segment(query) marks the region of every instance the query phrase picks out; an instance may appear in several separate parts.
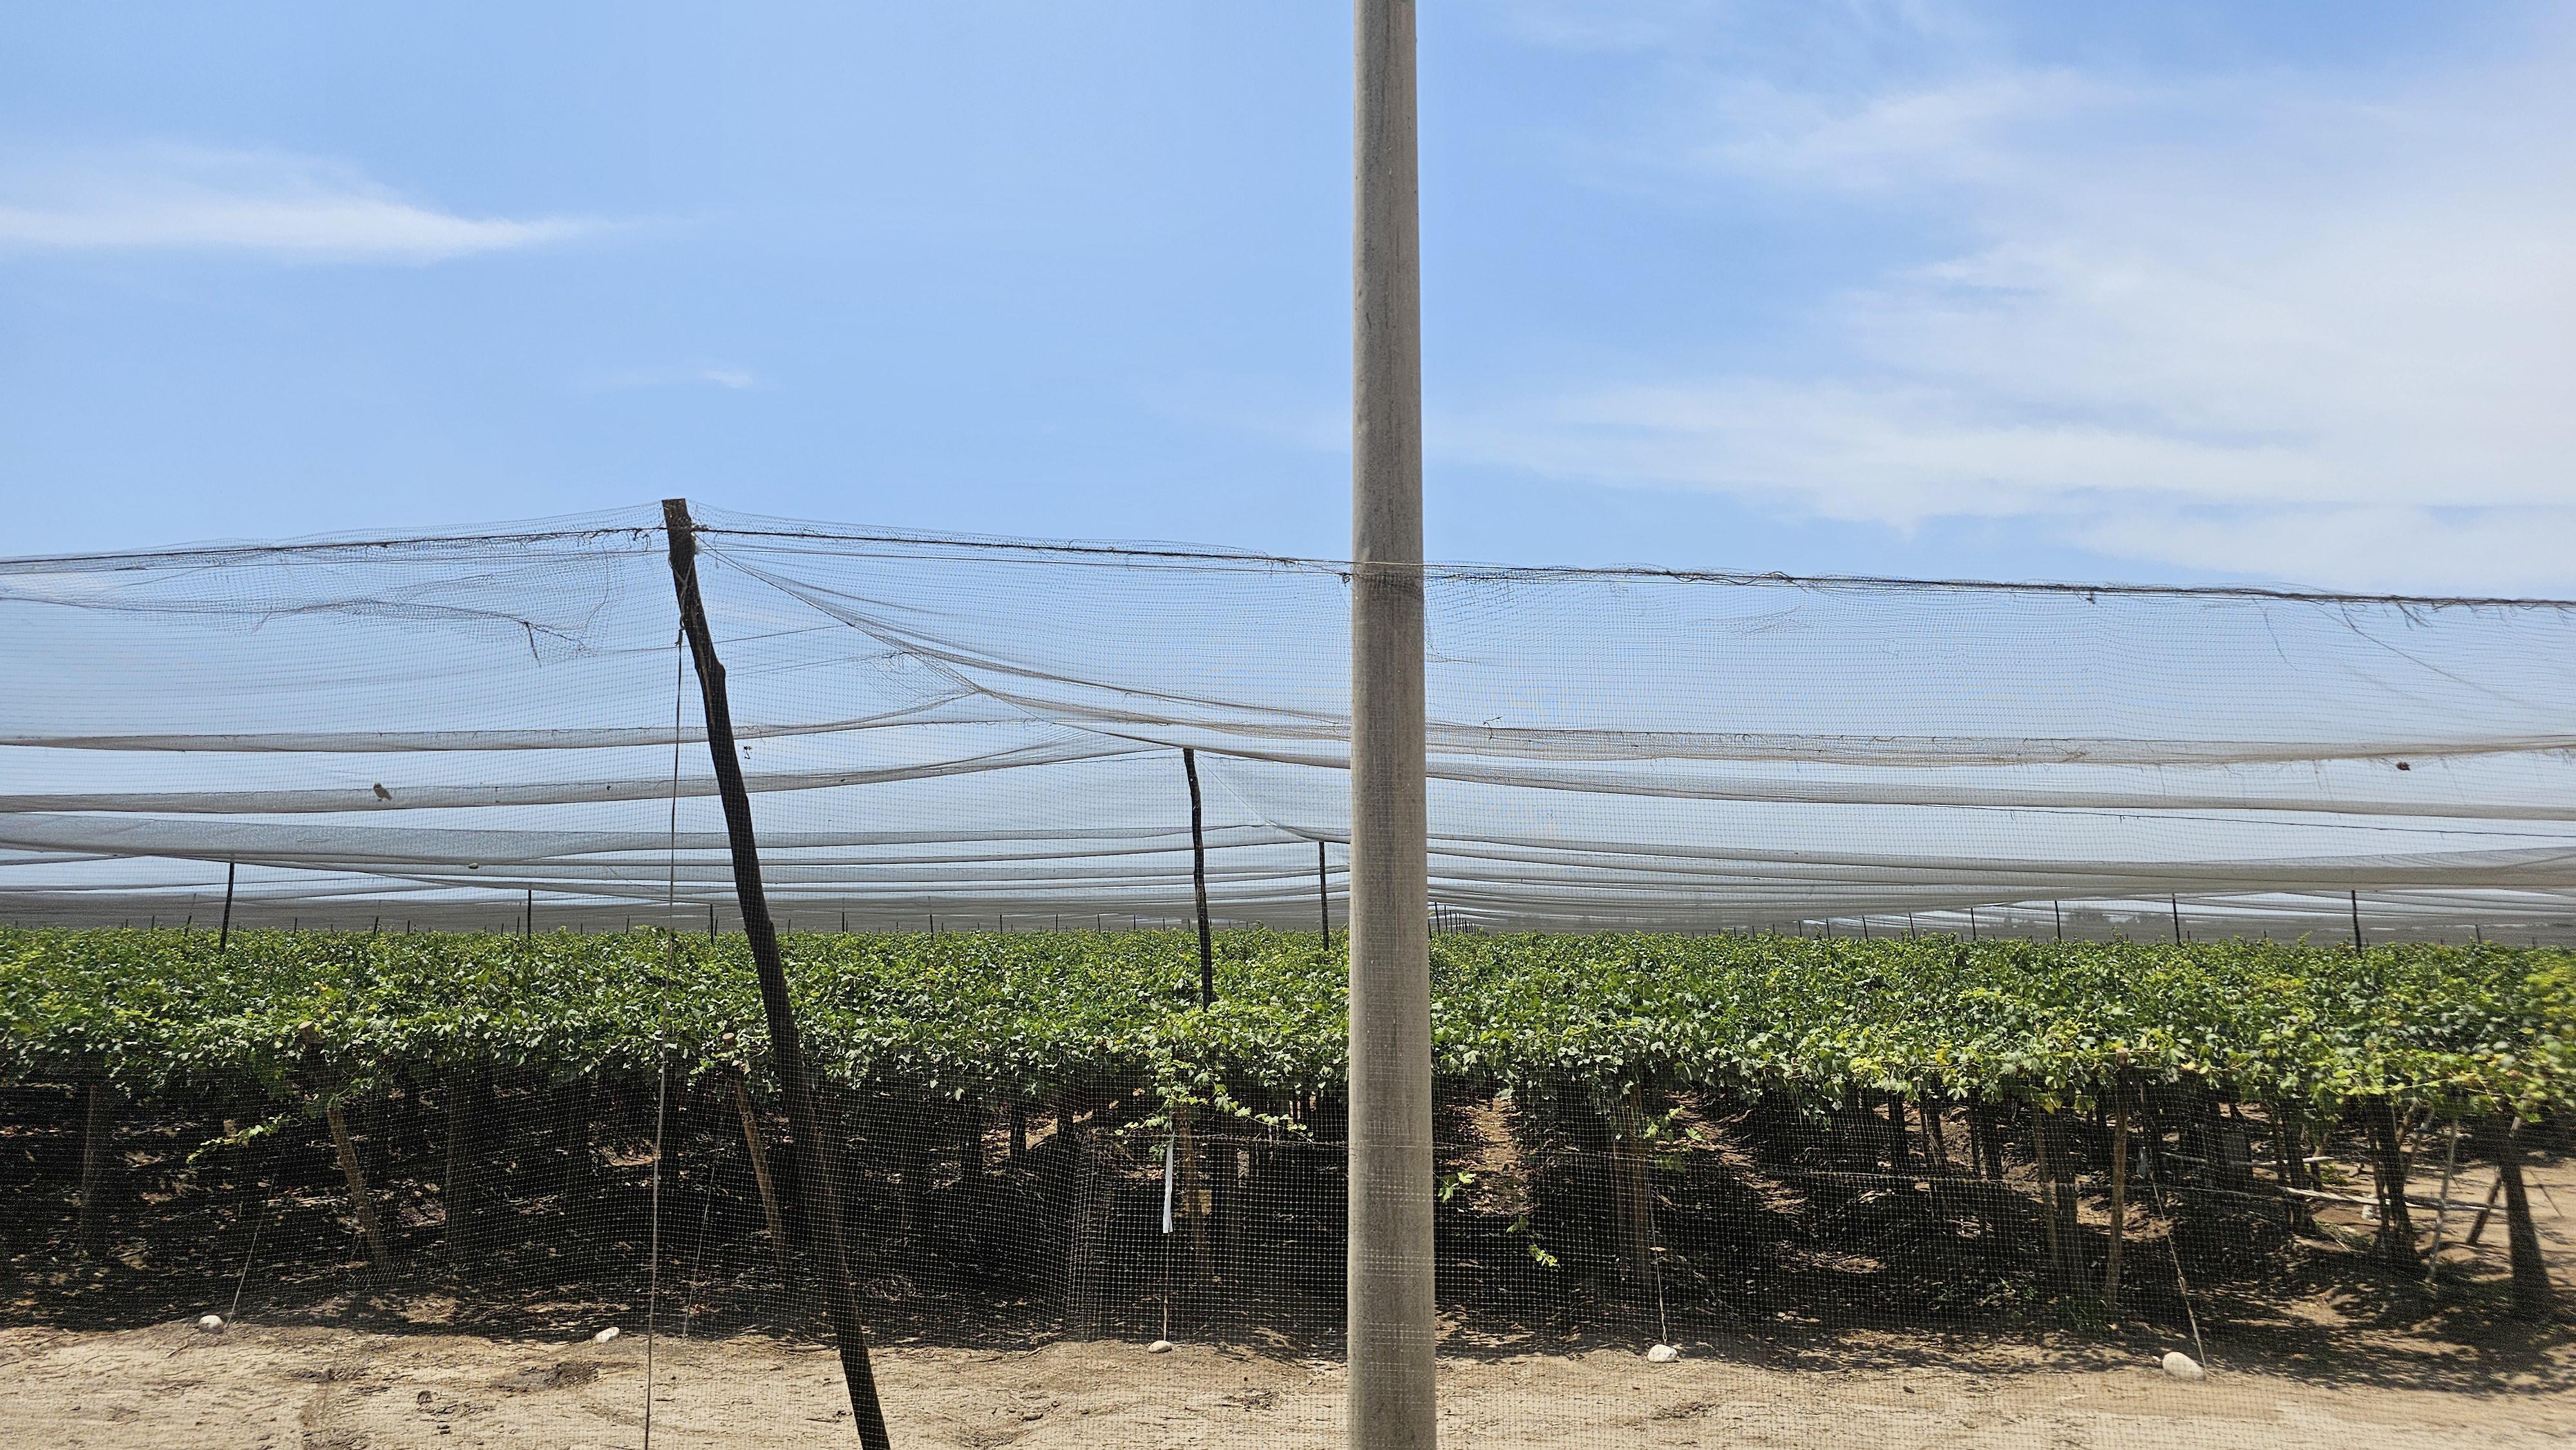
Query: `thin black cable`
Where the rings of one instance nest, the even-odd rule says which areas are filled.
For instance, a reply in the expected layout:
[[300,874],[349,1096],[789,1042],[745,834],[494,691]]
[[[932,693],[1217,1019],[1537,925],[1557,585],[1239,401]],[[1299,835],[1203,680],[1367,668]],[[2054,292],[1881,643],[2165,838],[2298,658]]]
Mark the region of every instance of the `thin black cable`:
[[[273,1191],[263,1191],[260,1211],[236,1281],[236,1288],[225,1317],[228,1325],[236,1318],[246,1282],[274,1198]],[[261,1181],[264,1190],[273,1188],[273,1172],[279,1149],[273,1146],[270,1153],[270,1173],[262,1175]]]
[[[1865,591],[2026,594],[2124,598],[2231,599],[2325,605],[2434,609],[2471,608],[2576,611],[2576,598],[2376,594],[2249,585],[2176,585],[1915,578],[1658,567],[1521,565],[1468,562],[1425,562],[1372,568],[1418,572],[1427,578],[1473,582],[1572,580],[1634,580]],[[1031,555],[1067,562],[1099,562],[1122,568],[1151,563],[1226,570],[1300,568],[1349,578],[1358,565],[1348,560],[1163,543],[1117,543],[875,531],[781,520],[770,526],[699,526],[697,538],[889,546],[896,549]],[[426,548],[630,540],[638,553],[650,552],[662,526],[642,523],[572,524],[565,526],[190,547],[123,552],[0,557],[0,575],[72,567],[113,570],[308,558]]]
[[658,1000],[655,1046],[657,1088],[654,1139],[649,1196],[647,1333],[643,1448],[651,1450],[657,1338],[660,1206],[668,1077],[666,1044],[669,986],[678,969],[676,884],[679,795],[682,761],[680,731],[685,691],[685,658],[676,639],[674,647],[675,677],[672,788],[669,805],[669,836],[666,854],[666,974]]

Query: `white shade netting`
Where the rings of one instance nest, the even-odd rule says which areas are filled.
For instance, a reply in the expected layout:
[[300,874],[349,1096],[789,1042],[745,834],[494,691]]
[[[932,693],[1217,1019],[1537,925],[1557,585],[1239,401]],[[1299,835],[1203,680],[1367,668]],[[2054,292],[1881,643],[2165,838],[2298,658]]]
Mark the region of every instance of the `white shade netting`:
[[[1961,926],[1970,907],[1997,931],[2060,923],[2251,932],[2339,931],[2356,900],[2376,931],[2557,933],[2576,906],[2576,607],[2569,604],[1436,565],[1428,569],[1432,896],[1450,920],[1502,929]],[[667,909],[730,912],[730,869],[656,510],[481,530],[0,561],[0,628],[14,676],[0,703],[0,914],[32,923],[207,919],[234,868],[246,920],[496,926],[522,919],[610,925]],[[1217,920],[1309,927],[1339,902],[1347,832],[1348,584],[1336,564],[1189,548],[924,537],[702,512],[701,564],[774,901],[792,926],[1024,928],[1180,920],[1192,911],[1187,746],[1203,774],[1209,893]]]

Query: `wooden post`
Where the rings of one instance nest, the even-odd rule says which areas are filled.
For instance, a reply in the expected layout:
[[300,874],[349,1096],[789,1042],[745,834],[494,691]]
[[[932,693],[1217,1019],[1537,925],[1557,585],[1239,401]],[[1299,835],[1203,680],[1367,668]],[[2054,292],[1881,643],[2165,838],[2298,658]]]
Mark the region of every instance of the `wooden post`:
[[1354,114],[1352,687],[1349,954],[1349,1209],[1346,1254],[1349,1442],[1366,1450],[1432,1450],[1437,1434],[1428,914],[1418,170],[1414,0],[1355,0]]
[[2113,1099],[2113,1128],[2109,1178],[2110,1233],[2104,1278],[2104,1304],[2106,1312],[2115,1320],[2119,1312],[2122,1262],[2126,1222],[2126,1186],[2129,1128],[2129,1114],[2126,1086],[2128,1055],[2125,1049],[2118,1053],[2112,1085]]
[[2547,1321],[2554,1313],[2554,1291],[2531,1212],[2522,1168],[2519,1121],[2489,1130],[2490,1148],[2498,1169],[2498,1184],[2503,1192],[2507,1219],[2513,1307],[2517,1317],[2534,1323]]
[[2502,1194],[2504,1181],[2500,1171],[2495,1180],[2491,1183],[2489,1192],[2463,1241],[2466,1246],[2474,1248],[2480,1243],[2484,1231]]
[[113,1158],[115,1089],[102,1081],[92,1081],[85,1088],[84,1134],[80,1169],[77,1238],[83,1251],[96,1257],[105,1236],[106,1218],[103,1200]]
[[2436,1204],[2436,1224],[2431,1245],[2426,1257],[2426,1283],[2431,1286],[2439,1266],[2439,1255],[2444,1244],[2450,1195],[2457,1164],[2460,1130],[2457,1118],[2448,1122],[2444,1167]]
[[477,1107],[480,1091],[479,1074],[462,1066],[450,1068],[446,1075],[447,1090],[444,1175],[439,1186],[446,1223],[444,1239],[452,1267],[459,1267],[474,1247],[477,1210],[475,1155],[480,1148]]
[[1331,931],[1326,843],[1319,838],[1316,843],[1318,867],[1318,892],[1319,926],[1326,951],[1329,952]]
[[220,953],[228,948],[229,932],[232,919],[237,873],[237,861],[227,861],[227,881],[218,947]]
[[2178,945],[2183,944],[2184,938],[2178,904],[2178,896],[2169,892],[2169,904],[2172,914],[2172,926],[2174,942]]
[[2381,1216],[2380,1233],[2383,1252],[2393,1266],[2410,1270],[2416,1262],[2416,1247],[2409,1209],[2405,1197],[2407,1172],[2396,1106],[2390,1099],[2381,1098],[2363,1102],[2361,1110],[2374,1147],[2374,1176]]
[[1971,1136],[1975,1143],[1982,1177],[1991,1182],[2003,1182],[2005,1175],[2002,1148],[2003,1134],[1995,1105],[1984,1100],[1981,1094],[1972,1091],[1969,1101],[1968,1112]]
[[788,1251],[789,1240],[783,1223],[764,1141],[743,1075],[738,1071],[729,1071],[726,1075],[731,1099],[737,1110],[749,1158],[776,1259],[782,1274],[789,1272]]
[[2357,954],[2366,950],[2358,904],[2357,888],[2348,892],[2350,904],[2354,946]]
[[1205,1214],[1203,1165],[1192,1130],[1190,1114],[1186,1107],[1175,1106],[1172,1110],[1174,1149],[1180,1216],[1187,1228],[1194,1268],[1203,1281],[1210,1271],[1211,1263],[1209,1232]]
[[2034,1126],[2034,1146],[2041,1170],[2048,1246],[2055,1283],[2061,1290],[2075,1286],[2079,1254],[2075,1194],[2064,1141],[2064,1116],[2058,1112],[2045,1109],[2037,1114]]
[[2052,914],[2055,930],[2055,940],[2062,942],[2064,940],[2062,910],[2059,902],[2052,900]]
[[787,1109],[805,1227],[812,1242],[802,1247],[816,1262],[850,1397],[855,1427],[866,1450],[891,1450],[870,1364],[844,1230],[837,1143],[825,1131],[813,1084],[807,1076],[777,938],[768,914],[748,797],[733,732],[723,670],[704,609],[696,567],[695,527],[683,498],[663,502],[669,555],[682,626],[700,682],[707,742],[722,801],[743,931],[756,968],[775,1065]]
[[1200,1005],[1204,1008],[1213,1005],[1214,992],[1212,933],[1207,896],[1201,789],[1195,763],[1195,750],[1184,746],[1182,754],[1189,791],[1194,893],[1196,906],[1200,969]]
[[355,1217],[371,1261],[379,1269],[390,1267],[390,1259],[379,1226],[365,1169],[349,1133],[341,1104],[335,1100],[326,1105],[326,1120],[345,1181]]
[[1648,1283],[1655,1272],[1655,1240],[1651,1162],[1645,1139],[1645,1111],[1641,1088],[1631,1085],[1613,1144],[1616,1213],[1620,1223],[1622,1256],[1635,1283]]

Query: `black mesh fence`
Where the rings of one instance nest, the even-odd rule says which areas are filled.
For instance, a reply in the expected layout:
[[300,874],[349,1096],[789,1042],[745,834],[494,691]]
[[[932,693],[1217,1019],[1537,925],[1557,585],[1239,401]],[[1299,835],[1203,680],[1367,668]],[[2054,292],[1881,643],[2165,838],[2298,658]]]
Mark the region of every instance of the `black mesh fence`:
[[[835,1147],[849,1283],[898,1445],[1345,1444],[1351,566],[1206,548],[938,537],[756,517],[625,510],[505,528],[0,562],[0,1384],[0,1444],[840,1444],[854,1429],[809,1149]],[[2576,602],[1429,565],[1425,734],[1441,1418],[1450,1444],[2563,1445],[2576,1421],[2567,1141],[2576,1077]],[[771,1007],[791,999],[819,1102],[797,1142]],[[745,863],[757,863],[784,956],[752,951]],[[694,541],[699,638],[687,647],[674,546]]]
[[[2215,1374],[2179,1419],[2129,1426],[2194,1444],[2193,1414],[2261,1415],[2265,1398],[2323,1384],[2495,1396],[2493,1430],[2545,1424],[2564,1361],[2516,1300],[2517,1239],[2563,1280],[2573,1238],[2556,1202],[2574,1186],[2557,1125],[2299,1119],[2184,1082],[2149,1085],[2081,1112],[1856,1090],[1835,1101],[1697,1091],[1609,1102],[1450,1095],[1439,1114],[1438,1277],[1444,1356],[1480,1389],[1449,1411],[1459,1442],[1577,1443],[1707,1429],[1722,1405],[1778,1442],[1831,1443],[1850,1380],[1970,1369],[1992,1402],[1953,1389],[1936,1419],[2002,1437],[2031,1411],[2016,1385],[2156,1373],[2170,1351]],[[822,1311],[791,1250],[798,1188],[773,1092],[736,1074],[544,1076],[478,1067],[315,1108],[245,1097],[136,1100],[80,1084],[24,1083],[0,1093],[0,1216],[9,1321],[42,1335],[163,1335],[167,1354],[261,1345],[300,1372],[391,1385],[405,1413],[336,1443],[396,1443],[445,1432],[531,1444],[575,1421],[612,1443],[640,1443],[650,1354],[657,1436],[847,1424],[824,1356],[798,1395],[759,1392],[762,1360],[823,1339]],[[1143,1092],[1008,1101],[834,1084],[826,1097],[844,1140],[849,1240],[900,1441],[993,1444],[965,1433],[1053,1434],[1068,1443],[1333,1443],[1343,1307],[1344,1153],[1331,1094],[1304,1095],[1268,1125],[1165,1110]],[[1813,1380],[1813,1414],[1759,1403],[1719,1370]],[[405,1367],[480,1344],[467,1376]],[[2060,1426],[2107,1443],[2112,1424]],[[43,1339],[13,1349],[33,1371]]]

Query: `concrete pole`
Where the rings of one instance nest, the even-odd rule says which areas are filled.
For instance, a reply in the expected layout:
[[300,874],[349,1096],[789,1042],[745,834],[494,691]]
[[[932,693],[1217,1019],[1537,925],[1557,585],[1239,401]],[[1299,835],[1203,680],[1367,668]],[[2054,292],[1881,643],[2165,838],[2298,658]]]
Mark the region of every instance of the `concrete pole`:
[[1414,0],[1356,0],[1353,450],[1351,837],[1349,866],[1350,1102],[1348,1285],[1349,1443],[1357,1450],[1431,1450],[1436,1441],[1432,1127],[1429,1013],[1421,406]]

